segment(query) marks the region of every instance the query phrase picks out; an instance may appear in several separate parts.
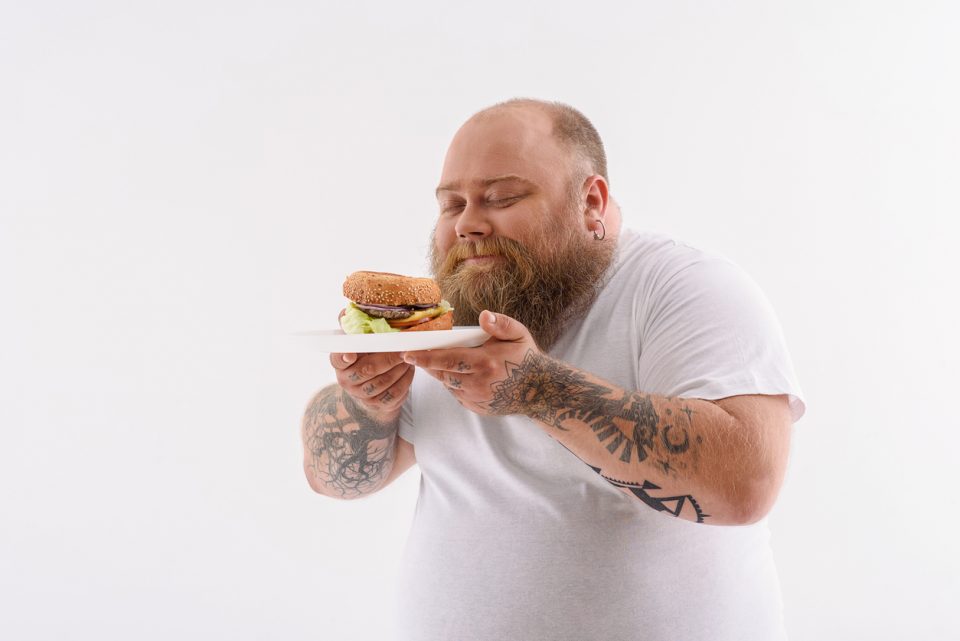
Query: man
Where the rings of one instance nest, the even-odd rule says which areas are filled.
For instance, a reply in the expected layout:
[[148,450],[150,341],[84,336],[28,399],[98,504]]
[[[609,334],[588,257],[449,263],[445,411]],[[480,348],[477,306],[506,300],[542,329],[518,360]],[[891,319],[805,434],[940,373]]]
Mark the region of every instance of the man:
[[482,111],[463,124],[449,147],[437,193],[440,211],[433,238],[432,266],[459,324],[479,324],[492,337],[483,347],[390,354],[333,354],[338,384],[317,393],[304,416],[305,469],[312,488],[334,498],[359,498],[381,489],[417,462],[422,471],[420,497],[403,565],[399,637],[408,640],[710,639],[784,639],[778,584],[765,520],[783,480],[792,423],[804,413],[800,394],[776,318],[756,286],[734,264],[661,236],[620,230],[619,210],[611,197],[602,142],[587,119],[567,105],[516,99]]

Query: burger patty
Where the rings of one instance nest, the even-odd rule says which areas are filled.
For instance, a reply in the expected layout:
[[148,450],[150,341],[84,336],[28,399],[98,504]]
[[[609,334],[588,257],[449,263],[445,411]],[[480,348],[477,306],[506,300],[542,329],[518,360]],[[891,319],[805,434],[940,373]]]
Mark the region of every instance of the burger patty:
[[421,305],[406,307],[394,307],[371,305],[365,305],[358,303],[353,303],[359,308],[370,316],[383,318],[389,320],[401,320],[410,317],[413,313],[419,309],[428,309],[434,305]]

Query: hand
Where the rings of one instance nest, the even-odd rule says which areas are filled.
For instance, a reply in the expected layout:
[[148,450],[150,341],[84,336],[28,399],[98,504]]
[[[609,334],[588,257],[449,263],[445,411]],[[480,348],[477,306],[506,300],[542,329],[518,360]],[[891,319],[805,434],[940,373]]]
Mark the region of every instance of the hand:
[[462,406],[481,415],[500,415],[526,413],[522,395],[516,393],[527,384],[519,379],[529,364],[546,358],[539,349],[527,328],[518,321],[505,315],[486,311],[480,314],[480,327],[492,337],[480,347],[404,352],[402,356],[405,362],[419,367],[445,385]]
[[400,353],[378,353],[366,354],[344,353],[332,353],[330,359],[331,365],[335,368],[338,385],[359,405],[381,419],[390,419],[395,418],[408,394],[415,371],[414,367],[403,362]]

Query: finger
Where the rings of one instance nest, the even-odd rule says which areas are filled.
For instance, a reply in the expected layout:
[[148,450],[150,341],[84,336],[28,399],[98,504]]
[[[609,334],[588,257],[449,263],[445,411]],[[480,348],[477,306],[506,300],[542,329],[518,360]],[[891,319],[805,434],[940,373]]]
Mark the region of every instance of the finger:
[[355,353],[330,353],[330,362],[333,367],[338,370],[342,370],[345,369],[357,361],[358,355]]
[[397,365],[403,363],[399,353],[373,353],[360,355],[354,364],[340,371],[349,384],[358,385],[366,382],[388,371]]
[[464,392],[464,377],[458,374],[447,372],[445,375],[445,385],[451,392]]
[[395,366],[386,372],[358,385],[351,386],[350,390],[360,394],[365,398],[370,398],[378,396],[388,389],[413,367],[405,363],[402,363]]
[[386,390],[371,400],[380,407],[386,410],[392,410],[401,405],[408,395],[410,386],[416,371],[415,367],[408,367],[401,377],[392,385]]
[[486,309],[479,315],[479,326],[487,333],[498,340],[507,341],[518,341],[526,339],[530,336],[529,332],[523,324],[507,315],[495,313]]
[[424,370],[431,376],[437,380],[449,390],[453,392],[465,392],[464,388],[469,385],[469,379],[465,376],[458,373],[436,370]]
[[455,348],[412,352],[404,352],[403,360],[408,363],[422,368],[454,372],[467,375],[476,369],[477,361],[477,353],[474,348]]
[[[445,386],[448,386],[449,380],[448,376],[454,375],[453,373],[441,370],[424,369],[423,371],[427,372],[429,375],[437,380]],[[461,386],[464,378],[465,377],[461,377],[460,380]]]

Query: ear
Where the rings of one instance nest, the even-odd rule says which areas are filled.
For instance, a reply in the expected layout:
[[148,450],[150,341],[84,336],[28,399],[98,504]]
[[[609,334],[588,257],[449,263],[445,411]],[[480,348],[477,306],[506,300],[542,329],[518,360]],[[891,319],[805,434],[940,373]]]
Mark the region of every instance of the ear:
[[584,200],[584,224],[587,226],[587,230],[592,232],[596,226],[595,220],[603,220],[606,212],[609,201],[609,194],[607,181],[600,174],[596,174],[587,177],[584,182],[581,190]]

